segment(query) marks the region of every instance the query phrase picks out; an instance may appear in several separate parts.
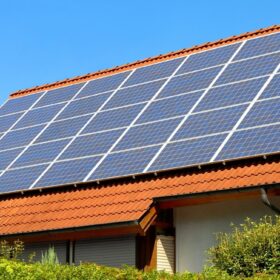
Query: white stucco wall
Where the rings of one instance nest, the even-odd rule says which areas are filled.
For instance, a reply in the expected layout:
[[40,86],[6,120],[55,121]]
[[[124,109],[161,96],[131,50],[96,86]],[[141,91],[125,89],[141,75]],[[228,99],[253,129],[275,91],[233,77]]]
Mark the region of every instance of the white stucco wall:
[[[268,207],[264,206],[260,200],[260,196],[255,198],[234,200],[222,202],[176,208],[174,210],[174,219],[176,231],[176,271],[179,272],[187,271],[196,272],[201,271],[207,258],[205,251],[210,247],[214,245],[216,239],[214,233],[230,231],[230,223],[232,222],[238,224],[242,223],[246,217],[256,219],[266,214],[272,215],[273,213]],[[275,198],[273,201],[279,202],[278,197],[276,201]]]

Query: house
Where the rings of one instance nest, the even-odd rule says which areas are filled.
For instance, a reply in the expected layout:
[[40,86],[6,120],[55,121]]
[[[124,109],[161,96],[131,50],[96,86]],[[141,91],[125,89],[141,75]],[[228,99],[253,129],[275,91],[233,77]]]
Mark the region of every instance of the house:
[[140,269],[164,269],[171,272],[200,271],[207,258],[205,251],[215,244],[215,233],[230,230],[230,222],[239,223],[249,216],[254,219],[279,212],[280,192],[280,25],[221,40],[82,76],[15,92],[0,108],[0,239],[10,241],[18,239],[25,241],[24,260],[33,252],[37,253],[35,258],[40,259],[41,252],[54,245],[60,261],[66,263],[94,262],[110,266],[133,265]]

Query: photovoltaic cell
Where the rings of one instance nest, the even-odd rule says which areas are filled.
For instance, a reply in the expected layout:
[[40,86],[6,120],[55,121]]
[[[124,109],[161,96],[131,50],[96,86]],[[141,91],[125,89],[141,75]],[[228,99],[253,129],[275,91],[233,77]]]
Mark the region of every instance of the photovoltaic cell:
[[280,52],[275,54],[269,55],[251,59],[239,62],[231,63],[225,70],[221,76],[220,76],[215,85],[218,85],[251,78],[269,74],[271,74],[275,69],[280,62]]
[[113,90],[117,89],[124,80],[129,75],[130,71],[126,72],[106,77],[93,80],[88,83],[85,87],[79,94],[76,98],[79,98],[87,96],[95,95],[99,93]]
[[6,171],[0,178],[0,192],[11,192],[19,190],[28,189],[36,178],[41,174],[46,167],[45,165],[39,165],[37,166],[36,166],[25,168]]
[[29,144],[39,133],[43,128],[44,126],[41,125],[39,126],[29,128],[12,131],[6,134],[0,141],[0,150],[3,150],[12,148],[25,146]]
[[27,110],[37,101],[37,99],[41,97],[42,93],[35,93],[37,94],[33,94],[17,98],[15,98],[11,99],[0,108],[0,116],[2,116],[8,114],[14,113]]
[[240,45],[240,43],[230,45],[223,47],[191,55],[190,56],[183,65],[178,72],[178,74],[186,73],[192,71],[214,66],[217,65],[226,63],[229,60]]
[[198,92],[182,95],[160,100],[153,101],[147,108],[141,116],[137,122],[138,124],[143,123],[172,117],[179,116],[187,114],[202,94],[204,92],[202,91]]
[[43,163],[47,163],[55,159],[62,150],[69,142],[71,140],[60,140],[62,141],[58,141],[41,144],[35,145],[30,146],[17,160],[13,165],[11,168],[21,167],[25,166],[38,164]]
[[130,175],[143,172],[144,168],[148,164],[160,147],[152,147],[134,150],[110,154],[106,157],[102,164],[97,168],[88,181],[99,179],[101,179],[119,176]]
[[46,123],[52,120],[57,113],[61,110],[64,105],[62,104],[57,104],[55,105],[37,109],[30,110],[17,124],[14,129],[22,128],[39,124]]
[[210,136],[206,137],[193,139],[180,142],[176,142],[168,144],[156,160],[149,169],[149,171],[154,171],[175,168],[182,167],[190,165],[206,163],[208,162],[214,154],[225,138],[227,134],[222,134],[220,135]]
[[0,170],[3,170],[7,168],[23,150],[23,148],[18,148],[20,149],[16,149],[5,151],[0,152]]
[[277,97],[275,96],[280,96],[280,75],[278,74],[277,76],[276,74],[264,91],[260,97],[260,99],[266,98]]
[[247,41],[235,58],[235,60],[237,60],[260,55],[272,52],[279,51],[280,49],[280,33],[276,33],[276,34],[271,35],[254,39]]
[[96,132],[100,131],[105,130],[129,126],[130,124],[134,119],[140,112],[144,106],[143,104],[138,104],[140,105],[136,105],[128,107],[117,109],[102,112],[98,113],[95,117],[87,126],[83,131],[83,134]]
[[173,139],[177,140],[200,136],[227,131],[231,130],[240,118],[242,114],[245,110],[247,106],[245,104],[240,106],[234,107],[218,110],[202,113],[191,115],[182,126],[175,135]]
[[155,64],[148,66],[143,67],[136,70],[125,83],[124,86],[128,86],[131,85],[145,82],[167,77],[171,75],[178,67],[183,60],[185,58],[179,58],[174,60],[166,61],[161,63]]
[[16,121],[21,117],[23,113],[17,113],[19,114],[14,114],[0,117],[0,132],[6,132],[9,128],[13,126]]
[[63,119],[77,116],[85,114],[95,113],[103,104],[108,98],[110,95],[110,93],[107,93],[99,95],[73,101],[67,105],[67,106],[63,111],[58,117],[57,119]]
[[175,119],[148,124],[137,126],[130,128],[124,137],[116,147],[114,150],[115,151],[134,148],[139,147],[156,144],[162,143],[166,141],[170,135],[178,125],[182,118],[178,119]]
[[150,100],[158,91],[163,84],[164,84],[165,80],[161,80],[159,81],[153,82],[136,86],[120,89],[107,104],[106,103],[105,109],[114,108],[123,106],[136,103]]
[[208,92],[200,102],[194,111],[197,112],[205,110],[208,110],[221,107],[248,102],[252,100],[260,90],[267,79],[267,77],[261,78],[242,82],[233,84],[230,84],[223,86],[216,87],[209,90]]
[[66,159],[81,157],[101,154],[106,153],[115,142],[120,136],[125,129],[120,129],[118,130],[114,130],[106,132],[99,133],[88,135],[77,137],[61,156],[59,160]]
[[274,125],[270,126],[252,129],[240,131],[236,131],[219,154],[216,160],[223,160],[228,159],[245,157],[266,154],[280,151],[280,125]]
[[78,159],[69,161],[59,162],[55,163],[45,174],[39,181],[34,187],[43,187],[61,185],[73,183],[82,182],[84,178],[96,164],[101,157],[91,157],[93,158]]
[[48,91],[44,96],[36,105],[36,107],[39,107],[52,104],[68,101],[75,96],[76,93],[83,87],[84,83],[79,83],[81,84],[76,84],[65,87],[60,88]]
[[278,99],[263,101],[255,103],[239,127],[239,128],[243,128],[256,126],[280,122],[280,98]]
[[207,88],[213,80],[217,75],[221,69],[221,67],[216,67],[206,70],[204,70],[192,73],[174,77],[170,81],[165,87],[162,91],[159,96],[160,98],[163,97],[172,96],[180,94]]
[[79,117],[62,121],[55,122],[51,123],[49,127],[44,131],[36,141],[36,143],[44,142],[62,138],[70,137],[76,135],[81,128],[85,125],[90,118],[92,116],[82,116],[84,117]]

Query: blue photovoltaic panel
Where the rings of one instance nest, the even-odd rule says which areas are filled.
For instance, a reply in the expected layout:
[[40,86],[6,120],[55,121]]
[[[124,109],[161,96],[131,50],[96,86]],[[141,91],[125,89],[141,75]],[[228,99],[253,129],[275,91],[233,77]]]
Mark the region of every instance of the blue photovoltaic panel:
[[119,143],[114,150],[115,151],[140,147],[144,146],[157,144],[165,142],[174,130],[178,125],[182,119],[175,119],[148,124],[137,126],[130,128],[123,138]]
[[78,159],[74,160],[55,163],[44,175],[34,187],[40,187],[53,186],[73,183],[82,182],[83,180],[90,171],[93,168],[100,158],[101,157],[94,157],[90,158]]
[[256,126],[280,122],[280,98],[278,99],[270,100],[258,102],[254,104],[254,105],[244,119],[239,127],[239,128],[243,128]]
[[204,70],[172,78],[168,84],[165,87],[160,94],[159,97],[163,97],[172,96],[197,90],[203,89],[207,88],[220,71],[222,67],[217,67],[206,70]]
[[190,56],[182,66],[178,72],[177,74],[180,74],[205,68],[210,67],[217,65],[226,63],[233,55],[234,53],[240,45],[240,43],[237,44],[231,45],[230,45],[207,51],[191,55]]
[[44,170],[47,167],[44,165],[40,165],[36,166],[25,168],[6,171],[0,178],[0,192],[10,192],[17,191],[20,189],[28,189],[36,179]]
[[269,84],[264,91],[260,97],[260,99],[266,98],[277,97],[275,96],[280,96],[280,75],[278,74],[279,75],[275,75],[271,82]]
[[19,114],[14,114],[0,117],[0,132],[5,132],[14,125],[17,120],[21,117],[23,113],[17,113]]
[[123,106],[140,102],[148,101],[149,100],[155,95],[166,80],[162,80],[154,82],[153,82],[136,86],[120,89],[107,104],[106,103],[105,109],[114,108]]
[[74,136],[78,133],[87,122],[90,118],[92,116],[83,116],[85,117],[80,117],[51,123],[48,128],[44,131],[36,141],[36,143],[38,143],[57,139],[69,137]]
[[222,74],[217,81],[215,85],[218,84],[223,84],[232,82],[251,78],[269,74],[273,72],[280,62],[280,52],[275,54],[269,55],[261,57],[251,59],[239,62],[236,62],[229,65]]
[[167,77],[173,74],[173,72],[177,69],[184,58],[180,58],[168,61],[167,61],[136,69],[136,70],[125,83],[124,86],[128,86],[131,85],[145,82]]
[[[5,151],[0,152],[0,170],[3,170],[7,168],[16,158],[23,150],[23,148],[18,148],[20,149],[16,149]],[[1,189],[0,191],[1,193]]]
[[240,131],[236,131],[219,154],[216,160],[222,160],[236,158],[246,157],[250,156],[266,154],[280,151],[280,125],[274,125],[270,126]]
[[48,122],[52,120],[57,113],[61,110],[64,105],[62,104],[56,104],[58,105],[54,105],[38,109],[34,109],[29,111],[17,124],[15,127],[15,129],[31,126]]
[[153,101],[147,108],[141,116],[137,122],[138,123],[143,123],[172,117],[181,116],[187,114],[200,97],[204,91],[199,92],[191,93],[183,95],[173,97],[160,100]]
[[235,58],[235,60],[237,60],[260,55],[272,52],[279,51],[280,49],[280,33],[254,39],[247,41]]
[[120,129],[118,130],[114,130],[106,132],[99,133],[88,135],[77,137],[61,156],[58,160],[65,159],[76,158],[81,157],[101,154],[106,153],[119,137],[123,133],[124,129]]
[[93,80],[88,83],[79,94],[76,98],[79,98],[87,96],[95,95],[99,93],[100,93],[117,89],[125,79],[129,75],[130,71],[106,77]]
[[63,119],[77,116],[86,114],[95,113],[103,104],[108,98],[110,95],[110,93],[104,93],[106,94],[101,94],[99,95],[81,99],[73,101],[67,105],[67,106],[63,111],[58,117],[57,119]]
[[17,160],[13,165],[11,168],[21,167],[25,166],[32,165],[49,162],[55,159],[62,150],[69,142],[71,140],[62,140],[58,141],[41,144],[35,145],[30,146]]
[[11,99],[0,108],[0,116],[2,116],[8,114],[14,113],[27,110],[41,97],[42,93],[35,93],[37,94],[33,94],[17,98],[15,98]]
[[191,115],[186,121],[183,126],[179,129],[174,138],[176,140],[184,139],[194,137],[210,134],[218,133],[231,130],[240,118],[243,113],[247,107],[246,105],[239,106],[223,109],[202,113]]
[[190,165],[206,163],[209,162],[211,158],[214,154],[219,146],[221,145],[227,134],[222,134],[220,135],[210,136],[206,137],[188,140],[186,141],[170,143],[165,148],[149,169],[148,171],[154,171],[182,167]]
[[12,131],[6,134],[0,141],[0,150],[3,150],[17,147],[21,147],[29,144],[39,133],[43,128],[44,126],[41,125],[39,126],[29,128]]
[[48,91],[44,96],[36,105],[36,107],[39,107],[52,104],[68,101],[73,98],[78,91],[83,87],[84,83],[79,83],[81,84],[76,84],[60,88]]
[[144,168],[150,161],[159,149],[159,147],[153,147],[145,148],[116,153],[109,154],[101,164],[92,175],[89,179],[89,181],[92,180],[108,178],[112,177],[121,176],[139,173],[143,172]]
[[83,134],[88,133],[92,133],[100,131],[129,126],[130,124],[140,112],[144,106],[143,104],[138,104],[140,105],[136,105],[128,107],[117,109],[101,112],[97,114],[94,118],[87,126],[83,131]]
[[246,102],[250,102],[256,95],[262,87],[268,78],[266,76],[265,78],[261,78],[242,82],[233,84],[229,84],[224,86],[221,86],[210,89],[198,105],[195,110],[195,112],[217,108]]

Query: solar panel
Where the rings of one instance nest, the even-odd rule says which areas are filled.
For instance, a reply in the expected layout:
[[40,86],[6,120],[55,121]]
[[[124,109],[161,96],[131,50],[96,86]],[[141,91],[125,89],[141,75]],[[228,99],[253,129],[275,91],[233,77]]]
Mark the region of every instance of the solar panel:
[[106,94],[102,94],[86,98],[75,100],[69,103],[62,113],[61,112],[57,118],[58,119],[64,119],[82,115],[93,113],[95,113],[108,98],[109,97],[111,93],[104,93]]
[[230,64],[220,77],[216,84],[218,85],[232,82],[242,80],[249,79],[251,78],[270,74],[277,66],[280,62],[280,52],[275,54],[254,58],[247,60]]
[[125,80],[130,73],[131,72],[126,72],[118,74],[107,77],[101,78],[94,80],[90,81],[81,91],[77,96],[77,98],[81,98],[83,97],[95,95],[103,92],[110,91],[117,89],[120,84]]
[[227,131],[231,130],[238,120],[240,119],[241,115],[245,110],[247,106],[244,105],[239,106],[217,110],[201,113],[196,114],[192,114],[174,136],[174,140],[184,139],[206,135]]
[[134,150],[132,150],[116,153],[109,154],[100,166],[96,170],[89,179],[90,180],[102,179],[119,176],[141,173],[145,167],[149,162],[158,150],[159,146],[151,147]]
[[161,81],[152,82],[135,86],[128,87],[118,90],[118,91],[108,103],[106,104],[105,109],[107,109],[119,107],[131,104],[133,104],[150,100],[154,95],[160,88],[164,83],[167,80],[159,80]]
[[177,76],[171,79],[172,80],[168,83],[159,96],[159,97],[163,97],[172,96],[180,94],[207,88],[213,80],[217,75],[221,69],[221,67],[216,67],[210,69],[204,70],[180,76]]
[[261,96],[262,100],[264,98],[268,98],[280,96],[280,89],[279,91],[280,85],[280,75],[275,75],[271,82],[270,83],[264,91]]
[[278,99],[274,99],[270,100],[260,101],[256,103],[255,104],[242,122],[239,128],[243,128],[257,126],[274,123],[280,122],[280,98]]
[[22,98],[14,98],[7,101],[0,109],[0,116],[1,116],[27,110],[38,100],[39,100],[42,94],[43,93],[35,93],[37,94],[33,94],[21,97]]
[[208,67],[214,67],[212,66],[223,64],[227,62],[237,49],[240,45],[240,43],[236,43],[238,44],[229,45],[224,47],[222,47],[208,51],[202,52],[195,55],[189,57],[184,64],[177,73],[180,74],[185,73],[197,70],[204,69]]
[[[161,143],[167,140],[170,135],[174,130],[181,120],[182,119],[172,119],[170,120],[141,125],[133,127],[129,129],[125,136],[116,147],[114,150],[122,150],[151,145]],[[147,135],[150,137],[143,137],[143,135]]]
[[27,127],[45,123],[49,122],[62,108],[65,105],[59,104],[55,104],[57,105],[54,105],[38,109],[33,109],[27,112],[23,118],[16,124],[15,129]]
[[165,78],[171,75],[178,67],[182,62],[184,60],[181,58],[177,58],[179,59],[176,59],[160,63],[151,65],[141,68],[137,69],[125,83],[124,86],[126,86],[143,83],[145,82],[163,78]]
[[55,159],[62,150],[69,142],[69,140],[59,140],[61,141],[56,141],[42,144],[32,145],[23,153],[19,159],[15,161],[11,168],[21,167],[31,165],[39,164],[43,163],[47,163]]
[[80,83],[82,84],[76,84],[65,87],[60,88],[48,91],[39,101],[36,105],[35,107],[40,107],[44,106],[68,101],[75,96],[78,92],[84,85],[84,83]]
[[138,123],[143,123],[170,118],[187,114],[193,106],[201,96],[203,92],[199,91],[199,92],[192,93],[159,100],[156,100],[149,105],[145,111],[141,116],[137,122]]
[[0,109],[0,193],[31,188],[53,186],[115,177],[203,164],[211,162],[279,152],[280,100],[279,96],[280,78],[280,33],[277,33],[194,53],[187,56],[143,66],[133,70],[107,76],[81,83],[9,100]]
[[60,157],[59,159],[67,159],[76,158],[95,155],[106,153],[109,149],[120,136],[123,133],[124,129],[115,130],[104,132],[87,135],[77,137],[73,142]]
[[235,132],[218,156],[216,160],[222,160],[236,158],[245,157],[254,155],[258,155],[267,154],[275,152],[279,152],[280,148],[280,125],[271,125],[273,126],[262,127],[246,130],[239,131]]
[[8,115],[0,117],[0,132],[6,132],[22,115],[22,113],[18,113],[16,114]]
[[182,167],[195,164],[201,163],[205,163],[209,162],[211,158],[226,136],[225,134],[220,134],[222,135],[217,135],[187,140],[186,141],[169,143],[163,150],[159,156],[149,169],[149,171],[154,171],[167,169],[171,169],[177,167]]
[[9,149],[17,147],[21,147],[29,144],[40,132],[43,129],[44,125],[39,125],[41,126],[37,126],[29,128],[11,131],[4,136],[0,141],[0,151],[2,150]]

